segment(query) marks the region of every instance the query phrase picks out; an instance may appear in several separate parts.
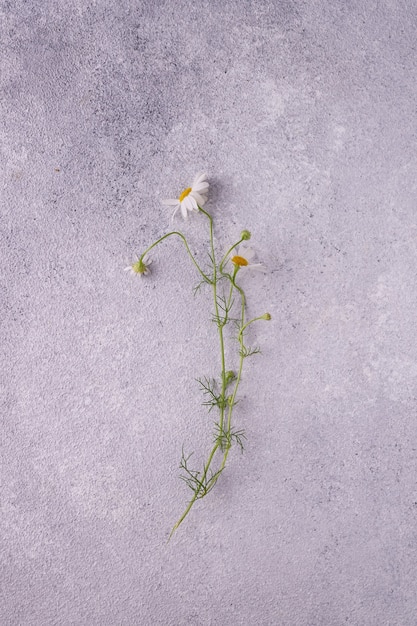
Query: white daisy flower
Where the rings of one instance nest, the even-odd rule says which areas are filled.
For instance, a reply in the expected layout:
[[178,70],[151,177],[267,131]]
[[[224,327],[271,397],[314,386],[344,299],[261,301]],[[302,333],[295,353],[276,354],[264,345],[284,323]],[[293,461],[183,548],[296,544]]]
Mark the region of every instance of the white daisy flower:
[[252,263],[252,261],[256,255],[254,249],[240,245],[237,249],[235,255],[230,258],[231,263],[238,269],[260,271],[265,273],[265,266],[260,263]]
[[198,173],[191,186],[183,190],[177,199],[167,199],[162,201],[164,205],[176,207],[172,216],[173,219],[179,208],[184,219],[187,219],[188,212],[192,212],[193,211],[198,212],[198,206],[202,207],[206,203],[209,185],[206,179],[207,175],[204,173]]
[[152,261],[147,253],[142,260],[136,255],[136,260],[132,264],[125,268],[124,267],[125,271],[129,271],[133,275],[141,277],[148,275],[150,272],[149,266],[151,265]]

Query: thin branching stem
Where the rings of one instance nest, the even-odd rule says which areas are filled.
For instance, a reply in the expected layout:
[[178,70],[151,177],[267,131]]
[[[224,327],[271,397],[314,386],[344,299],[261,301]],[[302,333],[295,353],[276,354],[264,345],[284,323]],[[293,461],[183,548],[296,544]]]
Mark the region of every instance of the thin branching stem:
[[[183,240],[190,256],[203,278],[203,282],[210,284],[213,290],[214,310],[213,320],[217,325],[219,336],[221,368],[221,384],[214,379],[206,377],[198,380],[205,397],[204,405],[209,407],[209,411],[217,407],[219,411],[219,421],[215,423],[214,444],[201,471],[193,471],[186,465],[191,455],[187,457],[183,454],[180,466],[184,472],[181,477],[193,492],[192,496],[181,516],[175,524],[170,534],[170,538],[187,516],[196,501],[208,494],[217,482],[225,466],[233,441],[243,449],[244,430],[232,430],[232,421],[233,409],[237,402],[237,393],[241,380],[244,360],[248,355],[256,353],[259,349],[251,349],[245,346],[244,339],[245,330],[255,321],[261,319],[268,319],[265,315],[246,321],[245,316],[246,301],[244,291],[236,281],[240,267],[236,264],[231,273],[224,270],[224,266],[231,253],[246,237],[242,238],[232,246],[217,266],[214,242],[213,219],[209,213],[199,207],[199,211],[205,215],[209,221],[210,237],[210,257],[212,264],[212,274],[211,278],[201,270],[191,253],[185,238],[181,233],[177,232],[168,233],[149,248],[141,258],[155,245],[167,237],[174,234],[179,235]],[[229,315],[234,303],[233,295],[237,292],[240,297],[240,315],[236,321],[238,326],[239,361],[237,375],[232,371],[226,371],[224,328],[228,322],[232,319]],[[219,294],[219,282],[225,279],[229,280],[230,288],[225,288],[223,292]],[[222,454],[217,471],[211,469],[219,450]],[[227,397],[227,388],[233,383],[233,391]]]
[[[215,319],[217,323],[219,335],[221,359],[221,378],[222,380],[220,397],[224,400],[227,386],[226,376],[225,353],[223,326],[219,321],[220,317],[217,288],[218,279],[216,259],[214,243],[213,220],[210,214],[200,207],[199,210],[209,219],[210,235],[211,258],[213,267],[213,277],[211,282],[213,289],[213,295],[215,311]],[[183,513],[172,529],[170,538],[172,535],[186,517],[199,496],[202,486],[198,485],[195,489],[194,494]],[[217,440],[214,445],[206,462],[201,480],[202,484],[205,481],[215,454],[220,445],[220,440]],[[219,427],[221,432],[223,428],[225,409],[224,401],[219,405],[220,415]],[[220,472],[217,472],[208,483],[210,489],[217,481]]]
[[[212,283],[216,320],[220,320],[217,290],[217,269],[215,252],[213,226],[213,220],[210,214],[200,207],[199,210],[209,219],[210,229],[210,239],[211,255],[213,266],[213,279]],[[226,389],[226,378],[225,353],[223,327],[219,322],[218,324],[218,328],[220,344],[222,380],[221,397],[224,398]],[[224,416],[224,408],[223,404],[220,408],[220,427],[223,428]]]
[[[169,538],[170,539],[175,531],[180,525],[188,514],[195,502],[198,498],[203,484],[206,479],[211,463],[216,452],[220,444],[219,442],[216,442],[212,449],[207,461],[205,465],[202,477],[200,481],[200,485],[194,490],[194,495],[188,504],[186,508],[181,516],[172,528]],[[218,472],[214,477],[218,476]]]
[[236,272],[236,268],[235,267],[235,272],[233,278],[230,277],[230,275],[226,275],[229,277],[230,283],[230,287],[229,296],[227,302],[227,308],[230,309],[232,302],[233,293],[234,285],[234,277]]
[[[232,421],[232,413],[235,405],[237,392],[241,380],[244,358],[244,346],[242,329],[246,327],[245,322],[245,296],[244,292],[236,283],[236,275],[238,270],[236,266],[232,279],[233,286],[239,291],[241,298],[241,316],[240,323],[241,329],[238,334],[238,339],[240,346],[240,357],[238,371],[232,395],[229,400],[229,407],[227,419],[227,428],[226,433],[230,440]],[[224,469],[231,446],[227,446],[224,452],[223,459],[220,467],[220,471]]]
[[223,268],[231,253],[238,245],[244,241],[244,238],[242,238],[238,241],[232,246],[230,248],[226,253],[222,259],[220,263],[219,268],[220,273],[223,273]]
[[241,334],[243,335],[244,330],[250,325],[254,322],[260,320],[265,320],[265,315],[264,315],[253,318],[249,321],[240,328],[239,335]]
[[149,246],[141,256],[139,260],[142,261],[145,255],[157,245],[165,239],[170,236],[175,235],[179,236],[183,241],[185,245],[187,251],[192,261],[203,278],[205,282],[212,284],[211,279],[203,272],[190,250],[188,243],[184,235],[177,231],[173,231],[166,234],[153,243],[151,246]]

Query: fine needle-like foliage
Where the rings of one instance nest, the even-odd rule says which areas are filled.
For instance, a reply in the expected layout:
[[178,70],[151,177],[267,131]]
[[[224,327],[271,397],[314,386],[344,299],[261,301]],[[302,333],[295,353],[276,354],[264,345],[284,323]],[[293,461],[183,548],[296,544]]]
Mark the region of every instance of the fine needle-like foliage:
[[[242,231],[239,240],[232,245],[219,262],[214,245],[213,218],[203,207],[207,199],[209,185],[204,174],[198,174],[191,186],[186,188],[177,199],[168,200],[164,203],[175,207],[174,216],[179,210],[185,220],[190,212],[199,213],[208,222],[210,241],[210,246],[208,251],[209,269],[203,270],[190,249],[185,235],[178,231],[172,231],[162,236],[145,250],[126,270],[141,277],[150,274],[149,266],[151,262],[149,254],[152,249],[170,236],[176,236],[181,239],[189,256],[201,279],[193,291],[196,295],[203,285],[207,285],[212,289],[213,303],[211,318],[217,329],[220,352],[220,376],[218,380],[204,376],[197,379],[203,395],[203,405],[210,411],[215,411],[217,415],[213,428],[213,442],[203,466],[199,470],[194,469],[190,460],[194,453],[186,455],[183,447],[180,465],[180,477],[191,491],[191,497],[183,512],[173,527],[170,537],[184,520],[197,500],[206,496],[216,484],[225,468],[229,453],[234,445],[243,451],[246,438],[244,430],[233,427],[234,409],[238,402],[237,395],[242,376],[244,362],[247,358],[260,352],[259,347],[246,345],[245,340],[246,329],[257,320],[270,320],[272,316],[268,313],[246,320],[246,297],[239,276],[248,270],[265,270],[261,264],[251,263],[255,252],[244,244],[251,236],[249,230]],[[236,330],[234,341],[236,346],[235,369],[228,369],[226,365],[225,346],[225,328],[232,323]]]

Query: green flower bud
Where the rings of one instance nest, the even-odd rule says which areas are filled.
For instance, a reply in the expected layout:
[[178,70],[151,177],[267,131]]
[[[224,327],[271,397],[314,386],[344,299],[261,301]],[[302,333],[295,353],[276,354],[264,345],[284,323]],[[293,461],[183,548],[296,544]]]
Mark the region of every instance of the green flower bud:
[[269,313],[265,313],[262,317],[261,315],[261,319],[267,320],[267,321],[271,320],[271,315]]
[[228,384],[236,378],[236,375],[234,371],[230,370],[228,372],[227,370],[225,374],[226,384]]
[[251,235],[250,231],[246,230],[243,230],[241,234],[241,239],[244,240],[249,240],[251,237]]
[[134,275],[141,277],[149,274],[150,270],[149,266],[151,265],[152,261],[149,257],[147,253],[142,257],[136,257],[136,261],[124,269],[128,271]]
[[140,260],[134,264],[134,271],[139,274],[145,274],[147,270],[147,267],[144,262]]

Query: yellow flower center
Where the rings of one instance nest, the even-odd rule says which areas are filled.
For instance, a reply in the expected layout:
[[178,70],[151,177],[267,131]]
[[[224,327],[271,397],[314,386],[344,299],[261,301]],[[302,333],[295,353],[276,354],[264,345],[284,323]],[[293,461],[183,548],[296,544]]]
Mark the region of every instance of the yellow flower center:
[[231,260],[235,265],[242,266],[246,266],[249,264],[247,260],[244,257],[237,255],[233,257],[232,256]]
[[182,191],[182,192],[179,197],[179,202],[181,202],[185,199],[184,198],[188,196],[192,190],[192,189],[193,188],[189,187]]

